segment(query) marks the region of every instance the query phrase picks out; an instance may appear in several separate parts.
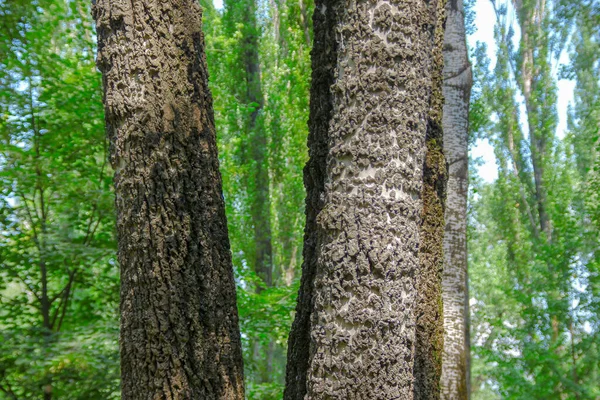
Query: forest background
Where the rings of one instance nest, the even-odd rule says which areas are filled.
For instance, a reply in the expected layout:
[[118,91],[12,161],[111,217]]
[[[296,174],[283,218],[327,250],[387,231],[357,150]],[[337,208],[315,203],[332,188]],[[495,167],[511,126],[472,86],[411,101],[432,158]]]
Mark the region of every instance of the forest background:
[[[470,118],[469,255],[473,399],[600,399],[600,138],[600,1],[521,0],[507,1],[475,0],[467,3],[467,23],[474,76]],[[119,291],[112,184],[103,120],[101,77],[95,66],[95,36],[87,0],[0,0],[0,398],[37,399],[51,381],[53,396],[60,399],[119,399],[118,311]],[[313,3],[309,0],[225,0],[223,4],[202,0],[207,51],[236,280],[249,399],[280,399],[282,393],[287,337],[293,316],[301,264],[305,193],[301,173],[308,156],[306,147]]]

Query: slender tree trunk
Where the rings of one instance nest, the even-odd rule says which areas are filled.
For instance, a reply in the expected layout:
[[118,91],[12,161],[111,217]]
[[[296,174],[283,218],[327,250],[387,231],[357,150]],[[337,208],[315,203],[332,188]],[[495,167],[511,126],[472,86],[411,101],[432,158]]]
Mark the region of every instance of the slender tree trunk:
[[[43,350],[45,355],[49,355],[52,339],[53,327],[51,321],[51,303],[48,285],[49,281],[48,274],[48,266],[46,262],[46,250],[45,246],[46,238],[46,225],[47,221],[45,209],[44,193],[44,189],[42,185],[42,172],[40,164],[40,142],[41,136],[40,131],[39,120],[36,116],[36,112],[33,83],[30,76],[28,80],[29,86],[29,105],[31,113],[30,117],[33,134],[35,155],[35,168],[37,179],[33,195],[32,205],[33,213],[29,213],[30,221],[34,234],[34,239],[39,255],[39,264],[41,292],[38,298],[40,305],[40,311],[42,316],[43,338]],[[43,379],[43,400],[52,400],[52,373],[48,370]],[[37,215],[37,221],[34,221],[32,214]],[[39,231],[37,231],[36,226],[39,222]],[[27,201],[23,195],[23,202]],[[39,213],[38,210],[38,201],[39,203]],[[39,191],[39,197],[36,196]]]
[[296,315],[289,341],[285,399],[345,399],[360,398],[411,399],[413,395],[413,368],[416,322],[416,275],[420,272],[419,245],[422,203],[421,199],[427,123],[431,90],[431,65],[437,1],[407,0],[395,2],[358,2],[350,0],[319,0],[313,17],[314,35],[309,144],[310,159],[305,169],[305,183],[307,190],[305,239],[303,273]]
[[93,9],[98,35],[98,65],[103,74],[107,131],[111,144],[111,162],[114,168],[121,279],[121,359],[123,399],[244,399],[243,369],[234,280],[218,162],[211,94],[209,90],[201,22],[201,9],[195,0],[144,1],[98,0]]
[[518,17],[519,24],[522,34],[522,58],[520,68],[520,82],[527,113],[528,130],[530,139],[530,157],[535,185],[535,197],[539,220],[539,230],[545,234],[547,242],[551,242],[551,226],[547,210],[547,196],[544,178],[544,159],[547,152],[546,145],[546,134],[542,126],[543,115],[540,109],[546,106],[543,102],[544,99],[533,98],[533,93],[541,71],[540,65],[536,65],[534,51],[542,47],[538,42],[541,35],[542,23],[544,16],[545,1],[543,0],[524,5],[523,0],[514,0],[514,4]]
[[243,9],[243,46],[242,51],[246,82],[247,83],[245,101],[247,106],[253,107],[247,122],[247,130],[253,163],[252,178],[254,185],[250,209],[254,228],[255,250],[255,257],[254,264],[255,270],[266,286],[272,286],[272,249],[270,207],[270,195],[268,161],[268,142],[265,130],[258,120],[260,112],[264,106],[264,97],[262,91],[259,56],[259,29],[256,19],[257,8],[255,0],[246,0]]
[[[530,161],[533,168],[533,175],[535,186],[534,194],[538,213],[539,231],[545,233],[547,242],[551,242],[551,225],[547,211],[547,192],[544,177],[544,161],[547,151],[547,132],[545,117],[542,110],[548,107],[545,97],[541,98],[534,98],[534,93],[542,75],[544,74],[542,65],[545,61],[542,55],[538,56],[540,60],[536,60],[534,53],[543,49],[544,35],[541,30],[544,18],[545,0],[539,0],[524,3],[523,0],[514,0],[513,4],[516,10],[519,24],[522,34],[521,42],[522,44],[519,83],[525,102],[530,143]],[[538,229],[534,222],[534,231]]]
[[307,8],[305,1],[306,0],[298,0],[299,8],[300,6],[300,11],[301,23],[305,38],[306,44],[308,46],[312,45],[311,44],[310,28],[309,23]]
[[[265,287],[273,286],[272,253],[272,237],[270,211],[270,186],[268,158],[268,140],[264,125],[259,118],[264,105],[264,98],[262,90],[259,54],[259,45],[260,29],[257,23],[257,0],[244,0],[242,4],[236,4],[232,7],[240,7],[241,19],[244,24],[242,31],[243,36],[241,50],[245,71],[246,91],[244,101],[245,105],[253,108],[246,122],[247,139],[252,159],[251,179],[253,183],[250,195],[250,210],[254,231],[254,270],[261,279]],[[253,343],[255,362],[259,363],[258,380],[263,383],[271,381],[273,350],[271,342],[263,346],[258,342]],[[260,286],[256,289],[259,293],[265,288]]]
[[443,115],[444,149],[449,166],[449,175],[446,208],[446,225],[444,241],[445,264],[443,273],[444,347],[441,386],[441,398],[447,400],[461,400],[469,398],[470,386],[470,367],[468,289],[466,231],[466,220],[468,185],[468,115],[472,76],[467,52],[464,19],[464,6],[462,0],[449,0],[446,7],[447,12],[446,31],[444,45],[444,79],[443,92],[445,100]]
[[438,20],[436,25],[434,53],[432,67],[432,92],[427,130],[422,196],[423,204],[419,251],[421,264],[421,270],[417,277],[417,323],[414,369],[414,400],[434,400],[440,398],[440,380],[442,365],[443,341],[442,275],[444,259],[443,245],[445,222],[444,218],[447,178],[447,166],[443,151],[442,115],[444,100],[442,93],[443,80],[442,75],[444,61],[443,54],[445,10],[446,1],[438,1]]
[[[278,0],[269,0],[269,4],[271,13],[272,25],[273,23],[274,42],[280,46],[280,38],[281,40],[280,32],[281,28],[280,13],[280,6]],[[274,61],[278,62],[278,58]]]

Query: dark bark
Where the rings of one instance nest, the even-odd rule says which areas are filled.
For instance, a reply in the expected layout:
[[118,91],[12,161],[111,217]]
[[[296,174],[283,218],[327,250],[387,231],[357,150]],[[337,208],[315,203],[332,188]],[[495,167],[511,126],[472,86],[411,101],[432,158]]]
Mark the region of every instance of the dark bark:
[[420,273],[419,244],[422,205],[421,198],[427,122],[431,92],[431,63],[436,21],[436,2],[414,1],[396,1],[358,2],[347,0],[317,0],[313,19],[315,40],[312,56],[313,67],[309,129],[309,161],[305,169],[305,184],[307,189],[305,241],[303,271],[296,316],[289,341],[285,399],[413,398],[413,371],[416,319],[416,276]]
[[201,9],[195,0],[131,1],[98,0],[93,9],[98,35],[98,66],[103,74],[106,127],[111,146],[111,163],[115,171],[115,184],[121,282],[121,359],[123,399],[243,399],[243,369],[234,280],[218,162],[211,94],[209,90],[201,22]]
[[[432,90],[426,140],[426,156],[423,168],[423,181],[422,196],[423,204],[419,251],[421,266],[421,270],[417,277],[417,323],[414,369],[414,400],[434,400],[440,398],[440,381],[442,366],[443,343],[442,274],[444,260],[443,247],[445,220],[444,216],[448,175],[446,161],[443,150],[443,140],[442,117],[444,100],[442,90],[443,53],[445,12],[445,1],[439,0],[437,3],[437,18],[432,68]],[[433,1],[432,6],[436,5]]]

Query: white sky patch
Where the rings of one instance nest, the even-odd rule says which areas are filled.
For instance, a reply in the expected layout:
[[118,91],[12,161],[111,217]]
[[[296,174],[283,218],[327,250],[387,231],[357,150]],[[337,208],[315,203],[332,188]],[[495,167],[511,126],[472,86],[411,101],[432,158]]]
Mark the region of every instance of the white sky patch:
[[[576,82],[573,80],[562,79],[557,81],[557,87],[558,91],[557,96],[557,108],[558,116],[557,137],[562,140],[566,134],[567,130],[568,106],[574,102],[574,93]],[[570,64],[570,59],[567,51],[562,51],[555,73],[558,74],[561,66]]]
[[[494,38],[494,29],[496,22],[496,17],[492,3],[488,0],[477,0],[475,7],[476,14],[475,21],[476,32],[468,37],[469,48],[474,49],[476,43],[481,42],[487,44],[487,54],[491,61],[490,69],[495,67],[497,48]],[[487,183],[493,182],[498,176],[496,161],[494,150],[489,141],[480,139],[476,141],[470,150],[470,153],[473,158],[481,158],[483,164],[477,167],[475,172]]]
[[496,180],[498,176],[498,171],[493,147],[488,140],[478,139],[470,150],[471,157],[476,159],[480,158],[483,164],[477,167],[477,173],[486,183],[490,183]]
[[223,0],[213,0],[213,3],[216,9],[222,9],[223,7]]
[[[486,43],[488,52],[488,56],[495,64],[495,55],[497,51],[497,47],[494,40],[494,29],[496,21],[496,17],[492,3],[488,0],[477,0],[475,7],[476,16],[475,21],[476,32],[468,37],[468,41],[470,48],[474,48],[476,43],[479,42]],[[494,68],[492,64],[490,68]]]

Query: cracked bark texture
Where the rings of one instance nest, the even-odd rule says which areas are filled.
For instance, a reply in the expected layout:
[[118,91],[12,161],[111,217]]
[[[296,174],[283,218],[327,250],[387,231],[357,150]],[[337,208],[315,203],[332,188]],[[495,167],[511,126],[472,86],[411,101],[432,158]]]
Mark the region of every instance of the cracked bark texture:
[[444,78],[443,93],[445,100],[443,112],[444,150],[449,166],[449,173],[446,208],[446,224],[444,240],[444,252],[445,262],[443,274],[444,332],[444,346],[441,383],[441,398],[447,400],[461,400],[469,398],[470,387],[469,366],[470,361],[467,257],[466,231],[468,180],[468,112],[472,81],[471,68],[468,58],[464,20],[464,6],[462,0],[449,0],[446,6],[447,16],[444,44]]
[[111,145],[111,163],[114,169],[119,247],[118,256],[121,268],[121,341],[122,399],[243,399],[243,369],[233,273],[217,154],[214,122],[201,27],[201,9],[195,0],[146,1],[136,0],[98,0],[93,9],[98,35],[98,66],[103,74],[106,127]]
[[442,365],[443,341],[442,274],[444,260],[443,247],[445,216],[446,187],[448,178],[446,161],[443,150],[442,116],[444,100],[442,92],[443,51],[445,12],[446,0],[442,0],[437,3],[438,10],[432,68],[432,91],[426,139],[426,155],[423,170],[423,179],[422,198],[423,204],[419,251],[421,266],[421,270],[417,277],[417,321],[414,369],[414,399],[419,400],[434,400],[440,398],[440,381]]
[[431,88],[431,64],[437,15],[437,1],[411,0],[319,0],[316,4],[313,20],[315,37],[312,58],[313,68],[308,142],[310,159],[305,169],[305,185],[307,189],[305,239],[303,273],[296,314],[289,341],[285,399],[412,399],[416,316],[417,275],[420,269],[419,248],[422,203],[421,199],[425,145]]

